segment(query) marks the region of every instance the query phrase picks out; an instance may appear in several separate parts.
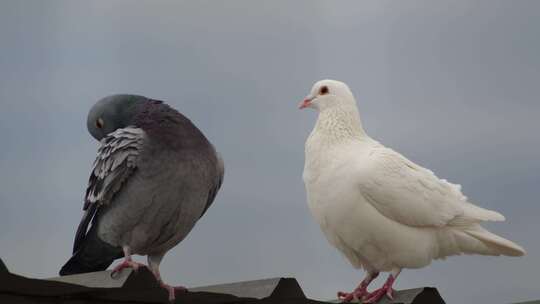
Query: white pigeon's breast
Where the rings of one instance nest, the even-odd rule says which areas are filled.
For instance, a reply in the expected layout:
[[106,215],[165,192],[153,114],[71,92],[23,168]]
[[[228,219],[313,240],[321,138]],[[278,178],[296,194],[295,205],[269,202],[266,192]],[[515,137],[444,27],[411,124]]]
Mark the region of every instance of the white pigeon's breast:
[[[363,200],[360,189],[353,181],[358,173],[359,161],[362,157],[361,143],[349,143],[327,146],[319,142],[316,137],[311,136],[306,143],[306,156],[303,177],[305,185],[309,209],[329,241],[335,246],[342,251],[346,250],[343,238],[340,234],[344,223],[350,216],[351,210],[355,210],[357,215],[370,214],[363,208],[371,208],[368,203]],[[355,231],[355,237],[361,244],[363,236]],[[357,217],[356,220],[363,220]]]
[[[360,188],[343,177],[334,173],[346,173],[350,168],[345,165],[336,167],[329,170],[324,170],[313,175],[318,177],[311,180],[307,179],[305,184],[309,209],[328,241],[348,258],[352,265],[356,267],[369,267],[378,261],[373,261],[368,257],[380,255],[378,252],[368,252],[369,243],[373,240],[373,231],[369,228],[378,226],[376,212],[369,203],[364,200],[360,192]],[[353,174],[352,170],[346,174]],[[366,257],[362,253],[367,253]]]
[[357,141],[346,141],[341,143],[329,142],[327,139],[316,132],[312,132],[305,144],[305,163],[303,177],[305,182],[315,182],[321,175],[325,175],[328,177],[334,174],[341,175],[341,168],[345,167],[351,164],[351,160],[356,162],[363,153],[362,151],[368,151],[362,148],[367,145],[365,142]]
[[397,265],[412,268],[426,265],[431,259],[430,247],[432,243],[430,233],[418,229],[405,226],[391,220],[383,215],[368,202],[359,184],[364,178],[364,174],[372,174],[369,159],[373,142],[355,142],[344,145],[336,145],[322,149],[316,146],[306,144],[306,161],[303,175],[306,189],[308,205],[313,216],[319,224],[328,241],[345,255],[353,266],[386,271]]

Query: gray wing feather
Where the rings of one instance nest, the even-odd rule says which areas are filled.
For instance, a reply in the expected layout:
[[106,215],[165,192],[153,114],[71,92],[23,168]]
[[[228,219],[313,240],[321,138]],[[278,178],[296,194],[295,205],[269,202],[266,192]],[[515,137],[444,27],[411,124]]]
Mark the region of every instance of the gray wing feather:
[[88,186],[86,191],[84,207],[85,213],[78,227],[73,248],[73,252],[77,251],[85,237],[91,219],[96,214],[99,207],[110,203],[115,194],[119,192],[123,185],[137,168],[137,160],[140,153],[146,137],[145,133],[142,129],[134,127],[128,127],[117,130],[110,134],[101,141],[101,145],[98,150],[98,154],[92,168]]
[[98,151],[98,155],[94,163],[86,193],[84,211],[88,208],[90,204],[98,203],[99,205],[108,204],[114,195],[120,189],[122,185],[136,168],[137,159],[145,139],[145,134],[142,129],[133,127],[126,127],[128,128],[119,129],[109,135],[102,140],[102,144]]
[[217,174],[214,186],[210,190],[205,207],[201,215],[201,217],[205,214],[208,209],[212,204],[222,184],[224,176],[224,163],[220,155],[216,151],[217,163]]

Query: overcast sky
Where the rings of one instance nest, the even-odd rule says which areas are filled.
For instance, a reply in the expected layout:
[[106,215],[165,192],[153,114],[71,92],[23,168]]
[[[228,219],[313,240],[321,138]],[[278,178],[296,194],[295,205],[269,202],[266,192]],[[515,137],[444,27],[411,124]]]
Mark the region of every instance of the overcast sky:
[[307,207],[302,179],[304,142],[316,120],[315,111],[297,111],[297,104],[319,78],[333,78],[347,82],[356,96],[367,133],[452,182],[463,184],[464,193],[476,204],[504,213],[508,222],[486,225],[489,229],[524,246],[529,251],[525,258],[462,256],[435,262],[427,268],[402,272],[395,286],[400,289],[435,285],[448,303],[503,303],[540,299],[538,276],[540,270],[539,205],[540,167],[540,1],[265,1],[14,1],[0,2],[0,254],[11,271],[31,277],[52,277],[69,257],[75,230],[82,214],[82,198],[98,143],[86,132],[86,112],[101,97],[115,93],[133,93],[164,100],[191,118],[216,146],[225,159],[226,173],[223,187],[212,207],[184,242],[169,252],[162,264],[162,275],[171,283],[195,286],[279,276],[296,277],[310,298],[333,299],[337,290],[351,290],[364,275],[355,269],[327,242]]

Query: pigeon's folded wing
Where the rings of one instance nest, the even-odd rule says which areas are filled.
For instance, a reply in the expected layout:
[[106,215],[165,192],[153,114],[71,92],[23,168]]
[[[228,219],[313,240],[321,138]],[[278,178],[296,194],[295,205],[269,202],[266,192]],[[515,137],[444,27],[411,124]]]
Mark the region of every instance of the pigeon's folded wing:
[[467,198],[461,193],[461,187],[438,178],[433,172],[415,164],[393,150],[383,147],[377,147],[369,156],[369,160],[365,162],[369,166],[364,166],[359,178],[360,182],[361,192],[365,199],[383,215],[402,224],[415,227],[440,227],[448,225],[463,225],[486,220],[505,220],[499,213],[481,208],[467,202]]
[[86,193],[84,207],[85,213],[80,223],[76,234],[73,251],[76,251],[84,238],[90,221],[100,206],[110,203],[115,194],[121,190],[122,186],[136,170],[138,157],[146,137],[145,133],[142,129],[134,127],[128,127],[119,129],[102,139],[100,148],[92,169]]
[[205,206],[205,207],[201,215],[201,217],[205,214],[208,209],[212,204],[222,184],[224,175],[224,164],[222,159],[220,155],[216,152],[217,159],[216,168],[217,173],[213,184],[210,188],[210,189]]

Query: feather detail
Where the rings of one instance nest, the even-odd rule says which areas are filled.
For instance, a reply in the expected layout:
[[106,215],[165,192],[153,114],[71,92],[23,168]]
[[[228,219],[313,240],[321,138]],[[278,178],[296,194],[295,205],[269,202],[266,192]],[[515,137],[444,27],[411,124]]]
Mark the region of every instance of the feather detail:
[[92,168],[86,193],[83,209],[85,213],[81,221],[77,230],[73,248],[74,254],[80,247],[85,238],[88,228],[90,222],[97,212],[100,206],[108,204],[111,201],[115,194],[119,192],[122,186],[136,169],[137,165],[137,158],[143,146],[146,137],[145,133],[142,129],[134,127],[126,127],[115,131],[102,139],[98,154]]
[[101,145],[98,150],[98,154],[92,168],[88,186],[86,192],[84,210],[88,208],[91,203],[107,204],[125,181],[136,168],[136,161],[145,140],[145,133],[142,129],[134,127],[127,127],[115,131],[101,141]]

